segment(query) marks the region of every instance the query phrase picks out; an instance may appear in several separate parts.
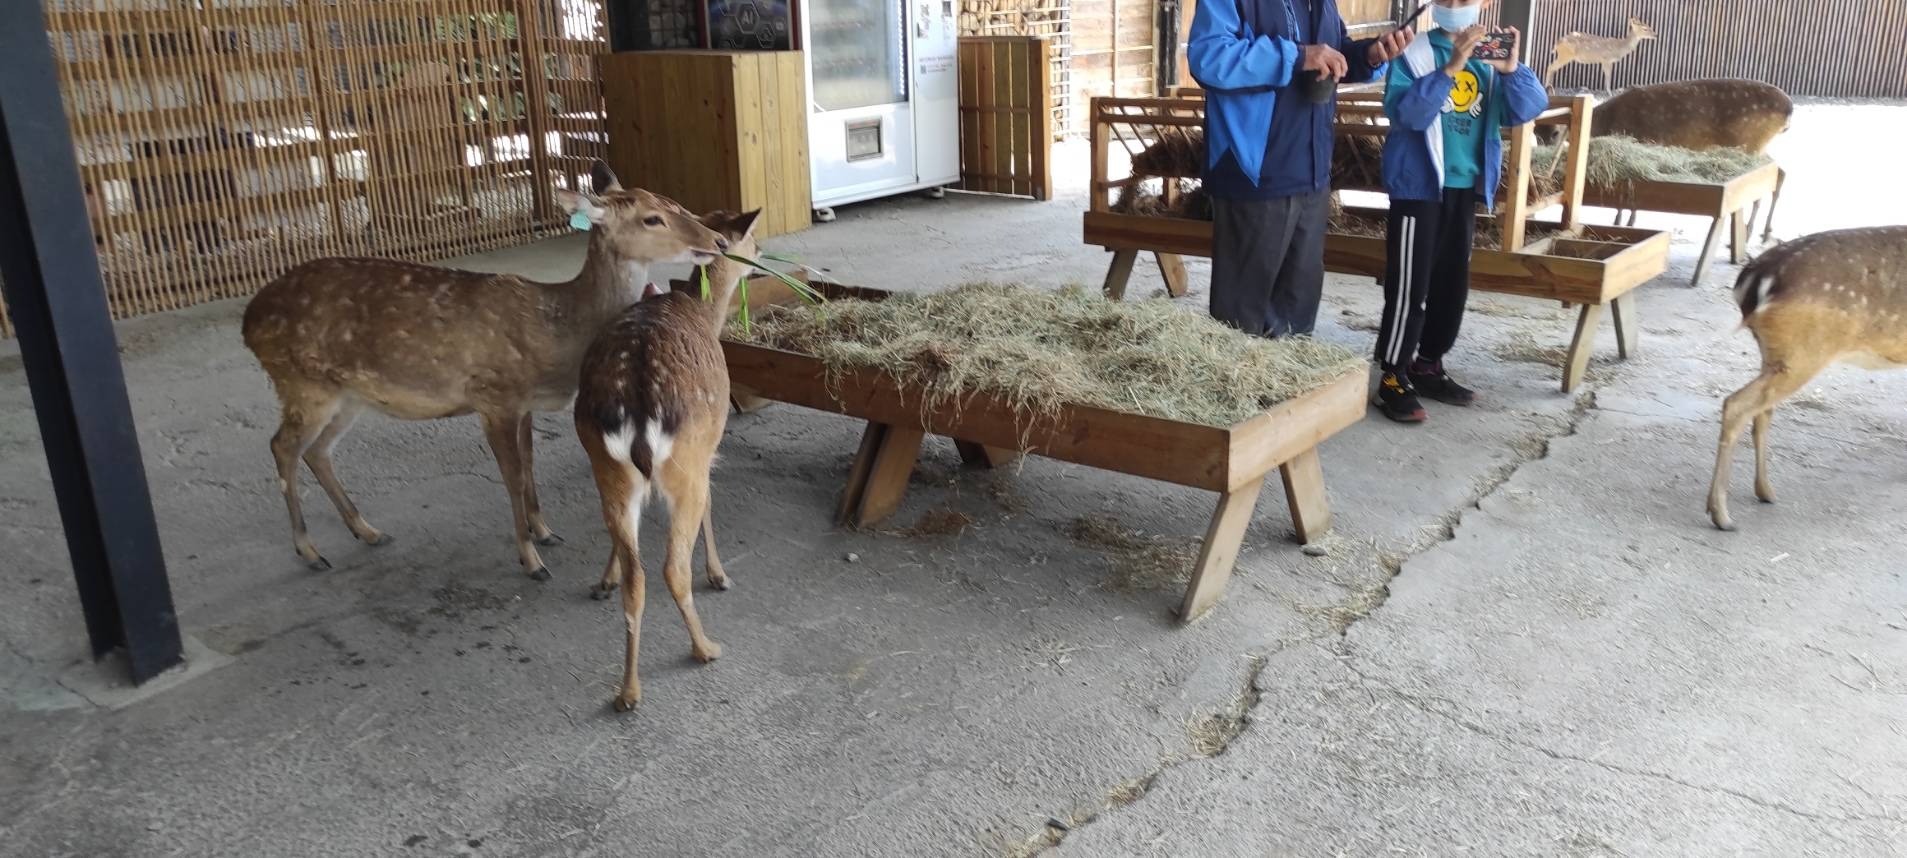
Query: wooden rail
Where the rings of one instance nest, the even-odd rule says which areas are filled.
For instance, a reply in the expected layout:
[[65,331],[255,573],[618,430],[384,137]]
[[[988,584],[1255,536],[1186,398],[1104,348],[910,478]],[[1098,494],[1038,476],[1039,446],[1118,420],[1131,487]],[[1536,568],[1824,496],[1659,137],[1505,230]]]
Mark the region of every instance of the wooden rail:
[[1046,38],[1033,36],[962,37],[959,41],[959,96],[961,159],[961,190],[1049,199],[1053,196],[1051,149],[1054,132],[1052,43]]

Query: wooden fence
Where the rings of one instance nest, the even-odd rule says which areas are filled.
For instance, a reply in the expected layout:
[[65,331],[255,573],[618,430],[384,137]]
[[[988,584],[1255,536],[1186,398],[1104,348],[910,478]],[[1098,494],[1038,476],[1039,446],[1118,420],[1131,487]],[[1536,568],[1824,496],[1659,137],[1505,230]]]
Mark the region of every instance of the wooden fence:
[[578,187],[605,146],[595,58],[605,50],[601,0],[392,0],[345,2],[143,0],[139,3],[47,0],[48,23],[111,307],[121,317],[247,294],[305,258],[344,254],[431,259],[519,243],[545,234],[564,222],[550,202],[553,186]]
[[967,37],[959,40],[961,173],[960,189],[1050,199],[1052,195],[1051,152],[1053,125],[1050,43],[1039,37]]
[[[1907,98],[1907,53],[1901,42],[1907,34],[1907,0],[1822,0],[1749,4],[1679,0],[1539,0],[1530,63],[1540,70],[1551,61],[1551,45],[1571,30],[1607,36],[1626,36],[1631,16],[1646,21],[1660,33],[1657,40],[1643,42],[1634,54],[1614,66],[1614,87],[1713,77],[1741,77],[1773,83],[1794,95],[1872,98]],[[1558,88],[1601,87],[1600,67],[1575,65],[1557,73],[1554,83]]]

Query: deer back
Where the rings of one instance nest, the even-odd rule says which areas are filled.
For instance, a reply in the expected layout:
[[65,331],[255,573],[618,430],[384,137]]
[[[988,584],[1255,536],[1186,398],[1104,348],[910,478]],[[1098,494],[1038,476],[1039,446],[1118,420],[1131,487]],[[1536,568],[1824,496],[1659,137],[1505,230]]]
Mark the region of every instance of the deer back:
[[1746,323],[1768,345],[1772,337],[1785,349],[1801,349],[1828,354],[1866,354],[1895,365],[1907,364],[1907,225],[1842,230],[1813,234],[1771,249],[1746,266],[1738,279],[1735,296]]
[[1594,108],[1592,133],[1597,136],[1624,135],[1645,142],[1694,149],[1733,147],[1760,154],[1773,138],[1788,128],[1794,108],[1792,99],[1778,87],[1757,81],[1738,79],[1708,79],[1631,87]]

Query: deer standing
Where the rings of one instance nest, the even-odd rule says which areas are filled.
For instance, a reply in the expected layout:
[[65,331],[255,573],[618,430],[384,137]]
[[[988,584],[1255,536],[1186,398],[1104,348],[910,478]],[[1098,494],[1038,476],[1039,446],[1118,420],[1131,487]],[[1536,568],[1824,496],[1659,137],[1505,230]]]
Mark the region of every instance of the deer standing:
[[1599,36],[1577,32],[1572,32],[1560,38],[1553,48],[1555,59],[1545,72],[1544,83],[1546,87],[1550,85],[1555,72],[1573,63],[1597,64],[1602,67],[1605,91],[1611,90],[1612,66],[1629,55],[1644,41],[1657,38],[1657,33],[1653,27],[1637,18],[1630,18],[1628,37],[1616,38]]
[[1762,502],[1773,502],[1774,494],[1767,472],[1767,437],[1773,409],[1835,360],[1867,368],[1907,367],[1907,225],[1823,232],[1770,249],[1742,270],[1734,293],[1746,327],[1757,337],[1763,366],[1759,376],[1725,400],[1721,436],[1707,506],[1714,525],[1723,530],[1733,530],[1726,497],[1733,449],[1745,425],[1752,419],[1756,466],[1755,492]]
[[592,172],[594,195],[558,189],[555,196],[564,209],[588,222],[591,232],[585,265],[569,283],[541,284],[514,275],[478,273],[381,259],[330,258],[300,264],[261,290],[246,307],[242,337],[270,377],[282,407],[281,424],[271,442],[297,553],[315,570],[331,568],[307,535],[298,489],[298,461],[304,459],[358,540],[376,546],[389,540],[357,510],[332,470],[331,450],[365,409],[373,409],[401,419],[420,420],[478,414],[510,498],[520,562],[533,580],[551,577],[534,545],[561,542],[543,520],[533,477],[531,414],[565,408],[574,397],[584,350],[601,327],[641,297],[653,264],[708,261],[724,250],[724,240],[674,202],[643,190],[623,190],[606,166],[598,162]]
[[[724,591],[732,585],[716,557],[710,512],[709,472],[726,425],[730,399],[729,377],[720,339],[732,294],[751,267],[720,256],[707,269],[712,293],[707,300],[680,289],[638,303],[602,331],[585,355],[574,413],[576,430],[594,473],[613,549],[595,597],[605,598],[621,584],[626,641],[624,681],[612,707],[626,713],[641,701],[637,665],[645,588],[637,545],[641,512],[651,487],[658,488],[669,509],[669,535],[663,576],[689,630],[694,658],[706,663],[720,657],[721,646],[705,635],[693,603],[690,558],[698,529],[705,535],[708,584]],[[737,255],[754,255],[752,229],[760,210],[742,214],[712,212],[701,221],[722,236]]]
[[[1732,148],[1762,155],[1774,138],[1789,128],[1794,111],[1793,99],[1777,86],[1747,79],[1704,79],[1631,87],[1595,107],[1591,136],[1626,136],[1642,142],[1698,150]],[[1786,178],[1783,172],[1768,202],[1769,211],[1762,238],[1771,237],[1774,213]],[[1751,232],[1763,201],[1755,199],[1745,227]],[[1719,236],[1723,219],[1717,219],[1708,244],[1710,248]],[[1638,212],[1631,210],[1629,224],[1633,226]],[[1709,258],[1705,248],[1702,259]]]

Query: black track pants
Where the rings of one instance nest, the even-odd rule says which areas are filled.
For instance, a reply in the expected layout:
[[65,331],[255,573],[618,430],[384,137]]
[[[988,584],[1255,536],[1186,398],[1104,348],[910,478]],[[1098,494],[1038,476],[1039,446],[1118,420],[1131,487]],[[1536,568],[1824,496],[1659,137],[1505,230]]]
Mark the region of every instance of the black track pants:
[[1441,202],[1392,200],[1388,217],[1386,241],[1387,267],[1384,282],[1385,304],[1375,351],[1375,361],[1387,371],[1402,372],[1415,357],[1439,361],[1456,343],[1466,305],[1477,196],[1473,189],[1445,189]]

